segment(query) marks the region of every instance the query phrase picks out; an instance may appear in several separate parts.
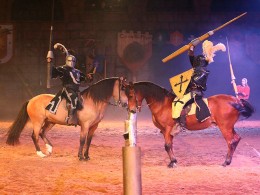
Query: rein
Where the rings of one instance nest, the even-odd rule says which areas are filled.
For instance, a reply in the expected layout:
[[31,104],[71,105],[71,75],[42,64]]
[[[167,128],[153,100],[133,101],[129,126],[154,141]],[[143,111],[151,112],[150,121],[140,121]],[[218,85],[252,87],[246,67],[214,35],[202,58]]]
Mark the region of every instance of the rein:
[[127,105],[126,104],[122,104],[121,97],[121,90],[124,90],[125,86],[124,88],[123,81],[125,79],[120,77],[118,80],[119,80],[119,100],[118,101],[114,101],[117,103],[112,103],[108,101],[103,101],[109,104],[107,105],[110,105],[118,107],[126,107]]
[[142,107],[148,107],[154,103],[155,102],[151,102],[151,103],[144,105],[140,104],[142,105],[137,105],[137,111],[140,112],[142,111],[140,111]]
[[[137,106],[137,108],[136,108],[139,113],[142,107],[148,107],[154,103],[155,101],[150,102],[152,103],[148,103],[145,105],[140,104],[142,105],[138,105],[138,102],[136,98]],[[174,90],[169,91],[170,90],[167,90],[168,92],[167,95],[171,94],[173,91]],[[144,99],[145,99],[145,98],[144,97]]]

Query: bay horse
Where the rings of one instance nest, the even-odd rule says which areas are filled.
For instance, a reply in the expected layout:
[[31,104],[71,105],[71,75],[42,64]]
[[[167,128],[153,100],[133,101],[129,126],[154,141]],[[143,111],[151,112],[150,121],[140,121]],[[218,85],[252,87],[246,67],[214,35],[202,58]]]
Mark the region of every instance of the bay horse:
[[[78,122],[81,127],[80,138],[80,145],[78,151],[78,156],[79,160],[89,160],[89,150],[93,135],[104,115],[104,113],[108,105],[113,103],[109,102],[112,97],[116,103],[115,105],[119,106],[127,103],[127,97],[124,90],[125,82],[124,78],[111,77],[113,78],[107,78],[97,82],[81,92],[81,94],[83,101],[83,109],[78,111],[77,112]],[[8,130],[6,143],[10,145],[15,145],[19,143],[19,137],[27,122],[30,118],[33,128],[32,139],[36,149],[37,155],[41,157],[46,157],[52,153],[52,146],[53,146],[46,136],[47,132],[56,124],[67,125],[65,119],[67,117],[68,113],[66,106],[66,101],[64,97],[55,115],[45,109],[54,96],[50,94],[42,94],[37,96],[24,103],[17,117]],[[46,145],[46,154],[42,152],[38,143],[40,136]],[[83,149],[86,142],[86,147],[83,157]]]
[[[141,112],[142,103],[145,99],[152,114],[152,120],[154,125],[159,128],[165,139],[165,149],[169,156],[170,160],[168,167],[172,168],[177,162],[173,152],[173,146],[172,139],[180,132],[171,133],[176,126],[178,120],[172,119],[172,103],[176,96],[175,94],[151,82],[136,82],[131,84],[126,87],[126,94],[128,97],[128,107],[135,111],[139,109]],[[207,128],[214,124],[217,125],[226,141],[227,142],[228,150],[223,166],[227,166],[231,163],[233,154],[241,138],[236,132],[234,128],[235,123],[236,123],[241,115],[247,118],[253,114],[254,108],[246,101],[240,100],[234,96],[222,94],[220,94],[208,97],[208,103],[211,114],[210,118],[202,122],[198,122],[195,115],[186,115],[186,129],[193,131],[194,130],[202,130]],[[136,101],[132,101],[134,97]],[[136,110],[134,104],[136,104]]]

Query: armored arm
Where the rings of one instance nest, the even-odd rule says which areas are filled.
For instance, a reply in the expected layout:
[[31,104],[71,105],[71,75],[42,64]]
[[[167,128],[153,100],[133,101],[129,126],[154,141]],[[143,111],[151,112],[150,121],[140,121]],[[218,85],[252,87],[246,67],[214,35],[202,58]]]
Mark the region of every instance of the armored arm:
[[51,78],[55,78],[60,77],[64,75],[64,68],[62,67],[52,67],[51,72]]
[[195,57],[194,54],[194,48],[196,47],[192,46],[191,46],[188,51],[188,54],[190,62],[193,68],[193,66]]

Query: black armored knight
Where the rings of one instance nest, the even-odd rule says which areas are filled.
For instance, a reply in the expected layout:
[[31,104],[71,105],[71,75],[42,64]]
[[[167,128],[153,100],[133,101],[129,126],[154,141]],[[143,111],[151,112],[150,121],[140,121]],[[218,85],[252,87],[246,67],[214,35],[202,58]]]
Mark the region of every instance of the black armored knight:
[[69,103],[68,108],[68,117],[65,119],[68,125],[77,125],[77,119],[75,115],[74,115],[76,110],[79,110],[83,108],[80,99],[80,94],[79,87],[81,83],[81,82],[85,81],[86,82],[91,82],[93,78],[89,75],[85,76],[81,71],[75,68],[76,63],[76,59],[74,55],[71,55],[69,51],[62,45],[62,44],[58,43],[54,45],[54,49],[59,49],[63,51],[66,55],[66,61],[65,65],[57,67],[52,67],[51,74],[51,78],[60,78],[63,87],[54,97],[46,108],[47,111],[48,109],[51,113],[55,114],[62,99],[65,98],[68,103]]
[[188,52],[189,58],[194,71],[191,78],[189,85],[187,88],[186,93],[191,93],[191,96],[196,103],[197,107],[197,117],[199,121],[203,121],[209,117],[210,116],[210,112],[207,106],[203,100],[202,99],[204,94],[203,91],[206,91],[207,87],[207,82],[208,76],[210,72],[207,70],[207,66],[214,61],[213,59],[215,55],[215,52],[220,50],[225,51],[226,49],[225,45],[221,43],[219,43],[214,46],[212,42],[207,40],[205,40],[202,45],[203,53],[203,55],[194,56],[194,46],[191,46]]

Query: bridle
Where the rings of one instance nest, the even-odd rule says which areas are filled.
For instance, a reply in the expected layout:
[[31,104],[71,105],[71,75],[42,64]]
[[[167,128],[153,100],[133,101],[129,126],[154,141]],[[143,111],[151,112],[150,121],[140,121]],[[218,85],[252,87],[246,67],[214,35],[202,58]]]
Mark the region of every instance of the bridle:
[[118,79],[119,83],[119,87],[118,89],[119,93],[118,97],[119,97],[118,101],[115,101],[115,103],[108,102],[109,105],[111,105],[119,107],[125,107],[128,105],[125,103],[123,104],[121,100],[121,90],[124,91],[125,91],[126,87],[126,78],[122,77],[119,77]]
[[[127,87],[129,91],[125,93],[128,93],[128,105],[127,110],[132,113],[140,112],[140,110],[141,106],[138,106],[138,102],[137,98],[135,94],[136,94],[134,89],[134,85],[131,81],[126,87]],[[132,90],[133,95],[135,98],[135,100],[133,100],[135,103],[135,108],[131,109],[129,107],[129,97],[133,97],[131,96],[130,95],[130,90]]]

